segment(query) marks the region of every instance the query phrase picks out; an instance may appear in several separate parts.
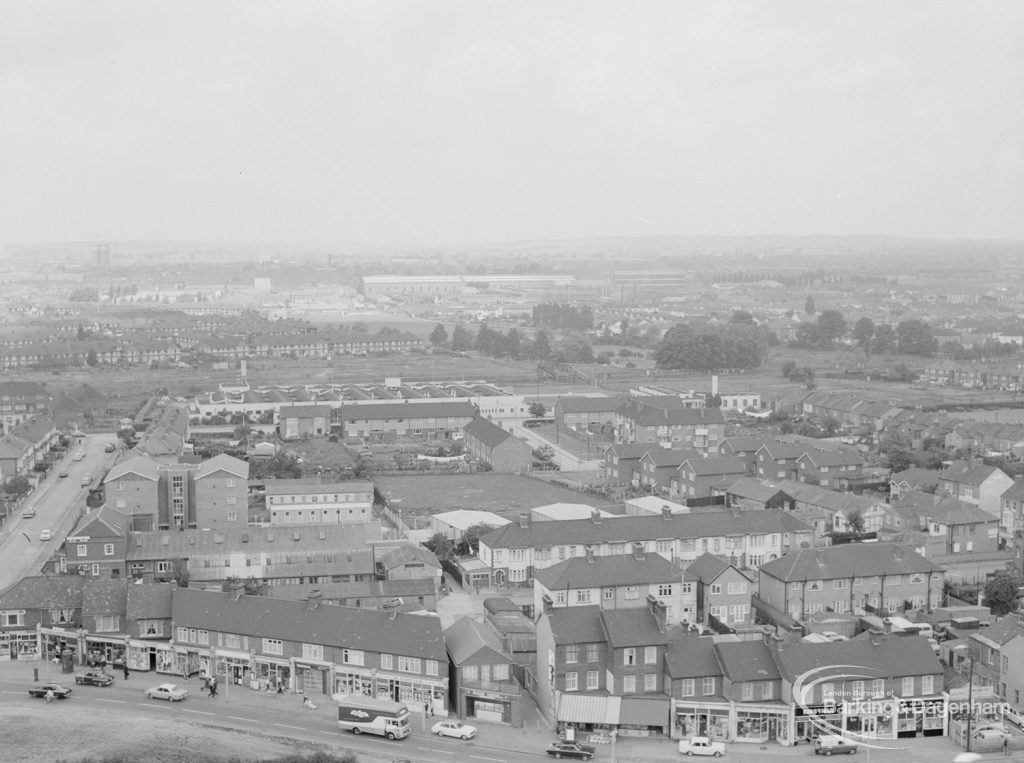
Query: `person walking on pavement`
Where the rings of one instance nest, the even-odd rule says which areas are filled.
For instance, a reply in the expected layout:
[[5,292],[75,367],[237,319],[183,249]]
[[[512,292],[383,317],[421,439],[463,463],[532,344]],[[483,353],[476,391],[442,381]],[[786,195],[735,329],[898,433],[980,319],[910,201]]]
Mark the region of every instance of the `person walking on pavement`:
[[1004,737],[1003,740],[1002,747],[1003,755],[1007,757],[1010,755],[1009,749],[1009,741],[1008,737]]
[[209,695],[211,699],[217,697],[217,685],[215,680],[210,682],[209,689]]
[[48,688],[45,695],[45,699],[47,703],[52,703],[56,699],[55,694],[52,688]]
[[123,666],[123,676],[124,680],[128,680],[129,678],[130,672],[128,667],[126,663]]

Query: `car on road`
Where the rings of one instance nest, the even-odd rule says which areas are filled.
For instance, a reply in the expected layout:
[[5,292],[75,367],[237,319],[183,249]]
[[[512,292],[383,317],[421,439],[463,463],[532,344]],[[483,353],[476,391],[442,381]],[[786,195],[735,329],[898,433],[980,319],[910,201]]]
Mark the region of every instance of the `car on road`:
[[1000,742],[1011,737],[1010,733],[1004,729],[995,727],[984,728],[972,733],[972,737],[975,741],[986,742]]
[[61,478],[65,478],[69,476],[69,470],[66,468],[62,468],[59,472],[59,477]]
[[585,760],[590,760],[595,754],[596,748],[593,746],[585,745],[579,742],[557,741],[548,745],[546,749],[547,754],[557,759],[566,758],[571,758]]
[[107,453],[111,453],[115,451],[116,447],[115,443],[107,443],[107,444],[104,448],[104,452]]
[[432,733],[441,736],[447,736],[459,738],[465,740],[471,739],[476,735],[477,731],[475,727],[465,724],[458,720],[442,720],[435,724],[431,729]]
[[23,519],[30,519],[36,517],[36,510],[34,506],[30,506],[23,510],[22,515],[21,515]]
[[59,683],[49,683],[37,686],[28,690],[28,694],[33,697],[40,698],[44,698],[50,690],[52,691],[55,697],[59,699],[65,699],[71,694],[72,689]]
[[172,702],[184,700],[188,694],[188,690],[180,687],[175,684],[165,683],[145,690],[145,696],[150,699],[163,699]]
[[839,735],[822,735],[815,738],[814,755],[821,755],[830,756],[834,754],[855,754],[858,748],[854,742]]
[[706,756],[721,757],[725,751],[724,743],[711,740],[710,738],[697,736],[686,739],[680,741],[678,749],[680,754],[684,754],[690,756]]
[[84,486],[89,486],[91,482],[92,478],[91,473],[86,473],[81,480],[81,484],[84,488]]
[[114,682],[114,676],[100,671],[86,671],[86,672],[74,675],[76,683],[81,685],[108,686]]
[[76,450],[73,456],[73,460],[77,462],[83,460],[85,456],[85,451],[80,449]]
[[39,537],[40,541],[49,541],[52,537],[50,529],[45,529],[40,532]]

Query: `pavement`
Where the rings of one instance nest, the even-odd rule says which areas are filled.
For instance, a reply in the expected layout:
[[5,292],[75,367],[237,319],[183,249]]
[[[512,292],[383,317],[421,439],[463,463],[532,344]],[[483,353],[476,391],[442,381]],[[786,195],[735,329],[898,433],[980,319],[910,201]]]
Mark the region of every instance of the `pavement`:
[[[189,706],[196,708],[217,706],[218,710],[243,715],[247,709],[270,715],[285,728],[335,729],[337,718],[334,703],[326,696],[310,696],[317,706],[314,711],[302,708],[302,694],[275,695],[234,685],[222,686],[217,698],[211,699],[200,693],[201,682],[193,677],[185,686],[190,690]],[[478,736],[447,759],[458,761],[471,758],[498,763],[544,759],[544,747],[557,737],[534,709],[528,706],[524,712],[525,723],[523,729],[475,720],[469,722],[478,728]],[[905,747],[887,750],[862,748],[856,756],[863,763],[935,763],[952,760],[960,750],[949,738],[932,737],[896,741]],[[651,763],[680,760],[677,741],[663,738],[641,738],[621,737],[613,744],[597,745],[596,760],[618,763]],[[36,669],[41,681],[55,680],[74,686],[73,674],[61,674],[58,667],[46,662],[9,661],[0,663],[0,682],[5,690],[19,693],[34,683]],[[725,761],[752,763],[762,760],[779,761],[814,758],[813,751],[809,746],[787,747],[774,744],[727,743]],[[421,746],[437,740],[428,729],[438,718],[426,716],[420,708],[411,708],[412,737],[401,744],[402,755],[429,761],[438,752]],[[127,683],[118,675],[111,690],[141,690],[165,681],[183,681],[162,674],[134,672]],[[382,748],[381,753],[358,750],[360,760],[391,759],[400,749]],[[982,756],[981,760],[1024,761],[1024,755],[1009,757],[991,753]],[[588,735],[581,732],[580,739],[586,743]],[[413,750],[431,750],[422,755]],[[212,718],[206,725],[216,725]]]

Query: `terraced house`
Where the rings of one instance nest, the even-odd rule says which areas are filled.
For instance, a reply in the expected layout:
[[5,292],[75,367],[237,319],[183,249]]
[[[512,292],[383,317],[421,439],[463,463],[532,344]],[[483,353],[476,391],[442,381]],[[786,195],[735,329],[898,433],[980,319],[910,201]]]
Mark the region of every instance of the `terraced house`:
[[429,706],[436,715],[448,715],[448,656],[439,618],[323,604],[314,592],[305,602],[244,595],[239,592],[200,591],[189,588],[175,590],[172,617],[174,630],[171,645],[181,669],[188,672],[210,671],[233,683],[260,689],[278,685],[313,696],[328,697],[334,693],[357,694],[406,702],[413,708]]

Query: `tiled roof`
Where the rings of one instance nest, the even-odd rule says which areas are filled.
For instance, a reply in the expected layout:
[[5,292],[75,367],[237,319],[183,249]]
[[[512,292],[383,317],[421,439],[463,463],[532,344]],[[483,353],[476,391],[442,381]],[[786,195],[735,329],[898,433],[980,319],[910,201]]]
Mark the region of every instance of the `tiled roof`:
[[72,532],[71,536],[85,536],[101,538],[124,538],[129,528],[128,515],[108,505],[104,505],[99,508],[83,516],[78,525]]
[[[778,663],[784,677],[791,682],[800,676],[812,671],[822,678],[832,675],[838,677],[849,676],[851,671],[864,674],[866,678],[887,678],[909,676],[942,674],[943,668],[925,637],[886,636],[878,638],[858,638],[847,641],[824,643],[810,643],[798,642],[784,646],[778,653]],[[936,691],[941,690],[941,686],[937,686]]]
[[83,590],[83,615],[127,614],[127,591],[130,584],[125,578],[115,580],[89,580]]
[[385,571],[412,562],[418,562],[430,567],[440,568],[441,566],[435,554],[428,549],[413,543],[405,543],[387,550],[382,550],[381,563]]
[[765,438],[744,436],[726,437],[721,443],[719,447],[720,452],[724,453],[727,449],[731,452],[755,452],[761,447],[770,443]]
[[112,466],[103,480],[108,483],[129,474],[138,475],[155,482],[159,480],[159,471],[157,462],[148,457],[142,456],[134,456]]
[[281,405],[279,408],[279,418],[283,419],[290,418],[308,418],[319,417],[330,418],[331,414],[331,408],[327,405],[309,405],[295,404],[293,405]]
[[684,579],[691,580],[698,580],[705,584],[710,584],[734,565],[710,552],[706,552],[700,556],[687,566],[684,575]]
[[736,514],[722,511],[688,514],[673,514],[669,518],[659,515],[605,518],[596,523],[591,519],[544,522],[528,522],[526,527],[513,523],[484,535],[481,540],[489,548],[534,548],[561,545],[581,545],[652,540],[673,538],[677,539],[812,531],[806,524],[784,512],[769,509]]
[[306,603],[266,597],[242,595],[235,599],[233,594],[180,588],[174,592],[173,621],[177,625],[258,637],[267,637],[295,642],[438,660],[442,663],[448,659],[439,618],[434,617],[321,604],[311,610]]
[[178,584],[173,583],[135,583],[128,586],[127,593],[127,616],[132,619],[170,619],[172,611],[172,603],[173,593]]
[[601,611],[599,606],[587,606],[583,607],[567,607],[557,608],[542,617],[548,618],[551,631],[557,644],[572,644],[601,642],[605,640],[605,636],[600,617]]
[[863,458],[857,454],[835,451],[812,449],[807,449],[802,457],[813,463],[817,467],[851,465],[858,465],[863,464]]
[[202,462],[195,473],[194,479],[198,480],[220,471],[223,471],[236,476],[242,479],[248,479],[249,473],[249,463],[226,454],[220,454]]
[[753,477],[744,477],[732,483],[728,489],[727,494],[741,498],[747,498],[761,502],[765,502],[781,493],[792,499],[784,490]]
[[996,467],[983,464],[963,461],[955,461],[939,475],[940,479],[962,484],[979,485],[995,473],[1001,471]]
[[715,649],[715,643],[712,637],[707,636],[702,637],[682,637],[670,641],[666,655],[666,668],[670,678],[700,678],[708,676],[720,676],[724,674]]
[[719,661],[722,666],[724,675],[734,682],[774,680],[781,677],[770,646],[760,641],[719,642],[714,645]]
[[657,467],[665,467],[676,468],[689,459],[694,458],[699,458],[700,454],[696,450],[688,449],[670,449],[662,448],[654,444],[648,444],[646,453],[641,458],[642,462],[651,462]]
[[10,586],[0,594],[0,609],[37,609],[60,608],[76,608],[82,605],[83,591],[87,578],[75,575],[61,576],[44,575],[24,578]]
[[1002,493],[1001,498],[1005,500],[1024,500],[1024,480],[1018,480],[1006,490]]
[[129,560],[181,558],[244,551],[248,554],[283,552],[314,553],[320,551],[331,551],[341,555],[347,554],[371,557],[373,553],[366,547],[369,542],[382,539],[379,522],[339,525],[314,525],[235,528],[214,531],[198,530],[130,532],[127,552]]
[[[490,421],[482,417],[478,416],[464,427],[464,431],[467,436],[471,436],[492,448],[497,446],[510,438],[514,437],[511,433]],[[522,443],[527,447],[526,443]]]
[[646,608],[619,610],[603,610],[599,615],[608,641],[613,648],[662,645],[668,643],[668,635],[663,627],[660,627],[654,615]]
[[649,443],[617,443],[611,445],[608,450],[620,459],[639,459],[649,451],[659,449],[657,445]]
[[393,419],[467,417],[475,417],[476,409],[470,402],[457,401],[453,402],[424,400],[399,403],[366,403],[358,405],[345,406],[342,410],[343,421],[351,421]]
[[323,482],[302,478],[298,479],[269,479],[265,481],[265,487],[266,495],[310,495],[333,494],[361,492],[372,492],[373,488],[372,482],[366,481],[334,482]]
[[710,408],[678,408],[660,407],[642,398],[636,398],[624,404],[619,411],[620,415],[633,421],[639,426],[700,426],[726,423],[720,409]]
[[898,484],[905,482],[912,488],[929,488],[937,485],[939,478],[939,471],[924,469],[917,467],[913,467],[894,474],[890,477],[892,482]]
[[704,476],[724,474],[746,474],[746,465],[744,461],[734,456],[711,456],[709,457],[690,457],[680,466],[685,466],[697,476]]
[[672,563],[657,554],[649,553],[639,560],[632,554],[609,556],[595,556],[589,560],[584,557],[577,557],[560,562],[547,568],[534,570],[534,578],[548,590],[566,590],[572,588],[610,587],[675,581],[679,579],[679,572]]
[[807,548],[794,551],[760,566],[761,573],[785,581],[824,580],[843,578],[864,577],[870,575],[942,572],[942,568],[913,551],[896,544],[847,544],[822,548]]
[[624,399],[620,397],[594,396],[570,396],[557,399],[556,405],[562,413],[605,412],[613,412],[622,406]]
[[485,648],[502,655],[502,647],[500,639],[491,629],[468,616],[463,616],[457,620],[448,628],[444,632],[445,642],[452,661],[456,666],[461,665],[480,651]]

